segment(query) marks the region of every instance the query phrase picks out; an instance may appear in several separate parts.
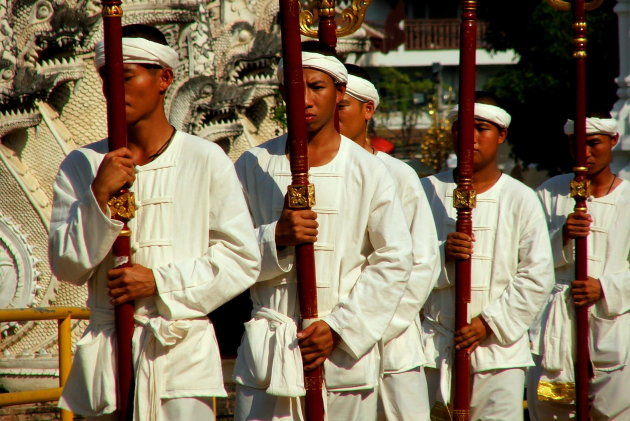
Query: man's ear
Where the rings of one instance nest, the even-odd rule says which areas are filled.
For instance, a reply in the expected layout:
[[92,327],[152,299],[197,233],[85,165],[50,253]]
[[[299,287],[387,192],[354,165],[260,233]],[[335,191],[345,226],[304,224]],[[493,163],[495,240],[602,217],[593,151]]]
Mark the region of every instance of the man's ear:
[[338,104],[343,100],[346,90],[346,85],[344,84],[335,84],[336,94],[336,104]]
[[170,68],[162,68],[164,69],[160,69],[159,77],[160,81],[159,83],[160,93],[164,93],[173,82],[174,78],[174,74],[172,69]]
[[613,149],[615,147],[619,140],[619,135],[618,133],[613,136],[611,136],[611,149]]
[[364,117],[366,121],[367,121],[371,120],[375,112],[375,105],[373,101],[368,101],[368,102],[364,104]]
[[507,138],[508,132],[507,128],[502,128],[504,129],[499,129],[499,135],[498,144],[503,144]]

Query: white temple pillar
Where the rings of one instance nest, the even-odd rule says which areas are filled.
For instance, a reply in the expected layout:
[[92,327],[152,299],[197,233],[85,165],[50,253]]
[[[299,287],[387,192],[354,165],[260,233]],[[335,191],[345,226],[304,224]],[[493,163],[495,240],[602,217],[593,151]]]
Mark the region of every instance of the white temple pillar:
[[619,75],[616,80],[618,87],[617,93],[618,99],[613,108],[612,113],[613,117],[618,119],[620,138],[619,143],[615,149],[612,168],[614,172],[627,180],[630,180],[630,0],[618,0],[614,10],[618,16],[619,50]]

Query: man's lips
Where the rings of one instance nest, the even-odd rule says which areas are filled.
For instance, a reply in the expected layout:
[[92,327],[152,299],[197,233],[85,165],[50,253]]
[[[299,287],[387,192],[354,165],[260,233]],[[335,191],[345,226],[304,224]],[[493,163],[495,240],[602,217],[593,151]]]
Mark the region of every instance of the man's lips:
[[308,122],[314,120],[316,116],[313,114],[306,114],[305,116],[305,120]]

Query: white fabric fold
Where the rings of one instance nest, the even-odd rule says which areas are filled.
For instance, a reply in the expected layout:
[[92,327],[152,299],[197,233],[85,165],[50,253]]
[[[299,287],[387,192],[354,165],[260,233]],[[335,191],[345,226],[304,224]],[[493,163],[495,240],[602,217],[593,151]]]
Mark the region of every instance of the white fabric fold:
[[[489,121],[497,125],[502,128],[507,129],[511,122],[511,115],[501,107],[488,104],[479,103],[475,103],[474,114],[474,118]],[[458,116],[458,106],[455,106],[449,115],[449,119],[453,121],[457,120]]]
[[[171,47],[141,38],[122,38],[123,59],[123,63],[144,64],[151,64],[163,67],[173,68],[177,67],[179,54]],[[104,41],[100,41],[95,47],[95,66],[98,70],[105,65],[105,48]]]
[[[586,118],[586,135],[602,134],[606,134],[612,136],[616,135],[618,132],[618,125],[616,120],[612,118],[607,119],[592,117],[588,117],[590,118]],[[566,135],[570,135],[574,134],[575,130],[575,122],[569,118],[565,124],[564,128],[564,132]]]
[[541,365],[545,370],[554,371],[564,370],[572,365],[572,361],[573,337],[572,333],[573,319],[571,312],[569,312],[567,304],[570,296],[570,288],[568,284],[557,283],[554,287],[550,304],[550,308],[548,318],[544,330],[544,350]]
[[293,397],[305,396],[302,358],[297,341],[297,324],[293,319],[279,312],[266,307],[255,307],[252,312],[252,319],[245,324],[245,335],[240,347],[238,359],[249,360],[244,364],[236,364],[235,377],[237,383],[250,387],[265,388],[267,393],[274,396]]
[[[343,63],[333,56],[327,56],[322,54],[310,52],[302,52],[302,68],[309,68],[321,71],[331,76],[336,83],[346,84],[348,81],[348,73]],[[277,78],[280,84],[284,85],[284,62],[282,58],[278,65],[277,74]]]
[[158,421],[161,407],[161,399],[164,389],[165,374],[164,370],[166,363],[166,352],[164,348],[173,346],[183,339],[192,325],[192,320],[177,320],[173,321],[167,320],[162,317],[151,317],[135,315],[135,321],[144,327],[138,350],[136,350],[136,369],[135,384],[134,421]]
[[346,93],[359,101],[364,102],[373,101],[375,110],[377,108],[380,102],[380,98],[377,90],[373,83],[366,79],[350,74],[349,75],[346,89]]
[[426,343],[427,347],[434,347],[433,352],[437,358],[431,360],[435,361],[435,368],[439,370],[440,376],[440,383],[438,393],[437,400],[442,402],[446,405],[450,402],[451,392],[452,367],[454,354],[454,333],[437,322],[427,318],[423,321],[423,328],[425,332],[429,331],[433,333],[427,336],[428,342]]
[[[90,322],[81,339],[77,342],[73,362],[73,367],[66,383],[73,387],[65,387],[60,398],[59,407],[63,409],[94,417],[113,413],[116,409],[116,380],[115,376],[117,363],[114,320],[114,309],[96,308],[91,308]],[[104,368],[100,370],[95,369],[97,362]]]

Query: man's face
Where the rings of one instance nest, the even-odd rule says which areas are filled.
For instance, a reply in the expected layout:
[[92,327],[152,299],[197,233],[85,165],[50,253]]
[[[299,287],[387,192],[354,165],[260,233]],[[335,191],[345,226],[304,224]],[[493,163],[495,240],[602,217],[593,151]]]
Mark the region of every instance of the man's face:
[[[484,168],[488,165],[496,162],[496,158],[499,145],[503,143],[507,136],[507,129],[501,129],[494,124],[482,119],[475,119],[474,133],[473,158],[473,166],[474,170]],[[457,149],[458,137],[459,133],[457,121],[453,126],[453,136],[455,149]]]
[[[137,64],[129,64],[127,63],[123,65],[123,74],[125,94],[125,108],[128,125],[150,117],[154,113],[162,109],[164,93],[172,81],[173,74],[171,69],[158,69],[150,68]],[[104,92],[107,79],[105,73],[101,72],[103,79],[103,86]]]
[[334,124],[334,117],[337,104],[341,101],[345,92],[345,86],[335,85],[332,77],[325,73],[314,69],[305,68],[303,70],[305,89],[305,115],[307,132],[312,133],[320,130],[327,125]]
[[[609,166],[612,161],[612,150],[618,141],[618,135],[612,136],[605,134],[586,135],[586,161],[589,175],[596,174],[605,168]],[[570,142],[571,150],[574,150],[575,139],[571,135]]]
[[353,141],[362,143],[366,138],[367,123],[372,117],[374,113],[374,106],[372,102],[362,102],[351,96],[346,93],[338,106],[340,127],[341,134],[353,140]]

